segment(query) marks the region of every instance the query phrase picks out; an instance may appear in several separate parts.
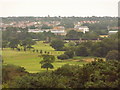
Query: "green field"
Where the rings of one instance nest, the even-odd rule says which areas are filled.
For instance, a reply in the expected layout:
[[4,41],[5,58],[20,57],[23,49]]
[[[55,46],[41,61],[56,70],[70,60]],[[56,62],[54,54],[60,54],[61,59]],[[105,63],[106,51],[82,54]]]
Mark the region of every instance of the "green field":
[[[40,53],[34,52],[32,52],[32,50],[27,51],[25,52],[26,51],[21,51],[13,50],[9,48],[7,48],[2,51],[3,61],[4,59],[4,64],[11,64],[18,65],[25,68],[26,70],[27,71],[31,73],[42,72],[40,71],[44,71],[47,69],[41,69],[41,65],[38,63],[40,62],[42,58],[37,56],[41,54]],[[68,60],[58,60],[56,57],[56,61],[52,64],[54,65],[54,69],[50,69],[53,70],[54,70],[58,68],[59,67],[60,67],[65,64],[77,64],[82,66],[84,64],[88,62],[84,61],[85,59],[87,60],[88,58],[88,60],[92,58],[77,57],[72,58],[74,59]],[[55,51],[52,47],[51,48],[49,44],[46,44],[42,42],[37,42],[36,45],[32,46],[36,49],[44,51],[42,52],[46,51],[55,56],[56,56],[60,55],[64,53],[63,51]]]

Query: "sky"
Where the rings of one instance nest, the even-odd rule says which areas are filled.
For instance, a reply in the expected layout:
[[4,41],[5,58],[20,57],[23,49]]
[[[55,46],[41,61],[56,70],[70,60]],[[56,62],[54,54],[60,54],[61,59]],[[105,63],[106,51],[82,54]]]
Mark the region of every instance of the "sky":
[[118,4],[119,0],[0,0],[0,17],[17,16],[49,16],[47,15],[54,16],[84,16],[82,17],[89,16],[118,16]]

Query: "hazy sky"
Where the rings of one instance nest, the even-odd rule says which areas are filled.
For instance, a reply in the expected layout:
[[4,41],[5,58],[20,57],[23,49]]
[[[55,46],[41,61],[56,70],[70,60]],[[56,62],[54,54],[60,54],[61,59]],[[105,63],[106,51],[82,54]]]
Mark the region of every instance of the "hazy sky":
[[118,1],[120,0],[0,0],[0,16],[31,16],[48,16],[46,15],[55,16],[118,16]]

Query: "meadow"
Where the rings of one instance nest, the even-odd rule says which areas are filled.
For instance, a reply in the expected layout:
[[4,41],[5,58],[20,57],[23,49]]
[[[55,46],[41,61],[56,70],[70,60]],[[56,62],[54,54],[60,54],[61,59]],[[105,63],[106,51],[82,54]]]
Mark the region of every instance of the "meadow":
[[[41,64],[39,63],[42,59],[41,57],[37,57],[41,54],[38,52],[34,52],[31,50],[25,51],[21,51],[13,50],[9,48],[5,48],[2,52],[3,60],[4,61],[3,64],[12,64],[20,66],[25,68],[26,70],[27,71],[31,73],[35,73],[39,72],[46,71],[46,69],[42,69],[41,66]],[[54,69],[48,69],[50,70],[54,70],[60,67],[65,64],[69,64],[73,65],[74,64],[82,66],[82,65],[87,63],[88,62],[92,61],[94,59],[91,57],[75,57],[72,59],[65,60],[61,60],[57,59],[57,56],[62,54],[65,52],[63,51],[56,51],[48,44],[44,43],[41,41],[39,42],[38,42],[34,45],[32,46],[36,49],[40,51],[41,49],[43,52],[47,51],[45,52],[50,52],[50,54],[54,55],[56,58],[55,62],[51,64],[55,65],[54,66]]]

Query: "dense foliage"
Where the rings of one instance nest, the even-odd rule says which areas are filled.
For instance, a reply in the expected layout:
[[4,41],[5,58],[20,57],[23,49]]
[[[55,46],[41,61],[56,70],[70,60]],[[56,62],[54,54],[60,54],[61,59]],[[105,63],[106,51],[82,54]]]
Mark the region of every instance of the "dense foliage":
[[40,60],[41,68],[46,68],[48,72],[48,68],[52,69],[53,68],[55,67],[50,63],[53,63],[55,61],[55,57],[52,55],[42,55],[43,59],[41,62]]
[[[93,61],[90,63],[83,65],[83,67],[76,65],[69,65],[67,64],[63,66],[52,72],[44,72],[32,74],[28,74],[21,77],[19,77],[13,76],[17,78],[15,79],[10,83],[7,82],[9,87],[14,88],[118,88],[120,84],[119,81],[120,83],[120,62],[116,61],[104,61],[101,59],[96,59],[98,60]],[[9,73],[6,73],[6,75],[9,75]],[[14,71],[12,68],[12,72]],[[9,70],[11,69],[10,67]],[[4,80],[6,80],[5,78]]]
[[[118,43],[120,40],[118,37],[120,33],[119,31],[117,34],[112,35],[108,38],[103,39],[101,42],[91,42],[93,41],[84,42],[77,44],[71,43],[71,46],[70,44],[69,46],[70,43],[68,43],[67,47],[66,45],[65,48],[66,51],[65,52],[64,54],[66,55],[62,55],[58,56],[58,58],[63,60],[64,59],[69,59],[65,56],[68,55],[66,56],[72,56],[68,58],[71,58],[75,56],[84,56],[84,57],[88,56],[103,57],[105,58],[106,56],[107,60],[119,60],[119,56],[120,52],[118,47],[119,45],[119,43]],[[73,52],[69,55],[66,53],[67,52],[71,53],[69,52],[71,51]]]
[[50,45],[56,50],[59,51],[63,50],[64,44],[65,43],[61,40],[55,39],[57,40],[53,40]]

